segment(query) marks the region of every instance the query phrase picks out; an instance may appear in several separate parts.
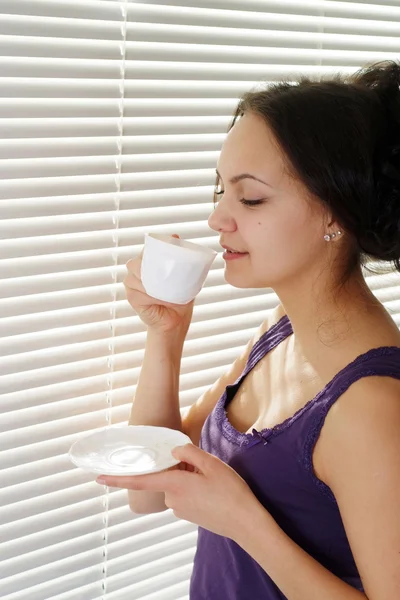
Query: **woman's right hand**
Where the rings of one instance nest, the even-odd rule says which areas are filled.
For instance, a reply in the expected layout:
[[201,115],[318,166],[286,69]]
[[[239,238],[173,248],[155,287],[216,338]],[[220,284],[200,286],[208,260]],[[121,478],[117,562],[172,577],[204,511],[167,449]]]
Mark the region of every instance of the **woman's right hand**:
[[[185,335],[189,327],[193,312],[194,300],[187,304],[183,305],[169,303],[154,298],[148,295],[145,290],[141,280],[141,268],[143,251],[137,258],[129,260],[126,265],[128,273],[123,282],[125,287],[127,300],[143,322],[152,329],[164,333],[175,331],[183,331]],[[175,233],[173,237],[180,238]]]

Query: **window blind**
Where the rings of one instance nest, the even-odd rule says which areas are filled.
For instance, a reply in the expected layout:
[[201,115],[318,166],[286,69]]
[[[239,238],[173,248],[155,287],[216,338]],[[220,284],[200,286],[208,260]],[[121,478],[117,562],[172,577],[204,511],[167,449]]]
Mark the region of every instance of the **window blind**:
[[[136,2],[125,0],[0,0],[0,346],[0,597],[10,600],[186,600],[197,534],[195,525],[176,519],[171,511],[150,515],[134,515],[128,510],[126,492],[105,489],[68,461],[68,448],[80,436],[107,425],[127,422],[143,355],[146,330],[125,299],[123,284],[126,261],[140,252],[145,231],[173,233],[219,250],[218,236],[208,228],[217,158],[239,95],[258,83],[305,73],[329,75],[337,71],[352,72],[368,61],[400,57],[400,7],[393,3],[308,0],[185,0]],[[224,283],[222,259],[219,255],[197,300],[184,352],[180,392],[181,406],[188,406],[225,371],[278,300],[272,290],[239,290]],[[398,275],[368,276],[370,286],[400,325],[400,284]]]

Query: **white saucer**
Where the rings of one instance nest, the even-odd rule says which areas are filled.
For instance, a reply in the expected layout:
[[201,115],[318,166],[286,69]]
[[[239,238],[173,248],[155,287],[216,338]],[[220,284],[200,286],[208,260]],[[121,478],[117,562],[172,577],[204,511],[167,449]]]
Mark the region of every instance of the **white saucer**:
[[176,446],[192,443],[190,438],[185,434],[179,431],[163,427],[147,426],[124,426],[116,425],[91,434],[76,441],[71,447],[69,453],[70,460],[77,466],[93,473],[108,475],[138,475],[158,472],[179,464],[180,461],[172,457],[171,450]]

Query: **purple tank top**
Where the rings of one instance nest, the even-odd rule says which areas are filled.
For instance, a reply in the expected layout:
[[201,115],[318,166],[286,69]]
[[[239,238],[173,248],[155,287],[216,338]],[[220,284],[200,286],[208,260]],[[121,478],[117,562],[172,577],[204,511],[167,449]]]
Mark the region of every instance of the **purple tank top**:
[[[249,485],[255,495],[287,535],[331,572],[359,591],[364,591],[350,547],[335,498],[330,488],[313,474],[312,453],[329,409],[352,383],[365,376],[378,375],[400,378],[400,347],[379,347],[360,355],[335,376],[317,395],[291,417],[273,428],[241,434],[229,423],[225,410],[244,378],[265,355],[294,332],[289,319],[286,315],[256,342],[251,351],[244,371],[234,384],[228,386],[204,424],[199,447],[218,457],[237,471]],[[268,575],[251,556],[232,540],[199,527],[197,547],[190,585],[190,600],[287,600]]]

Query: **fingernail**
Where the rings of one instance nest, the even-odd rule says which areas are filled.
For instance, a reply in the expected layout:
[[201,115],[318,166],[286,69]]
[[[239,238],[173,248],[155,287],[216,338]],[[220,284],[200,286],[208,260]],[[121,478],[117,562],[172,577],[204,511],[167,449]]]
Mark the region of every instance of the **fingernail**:
[[96,477],[96,482],[100,484],[106,485],[106,480],[104,478],[100,477],[98,477],[97,479]]

